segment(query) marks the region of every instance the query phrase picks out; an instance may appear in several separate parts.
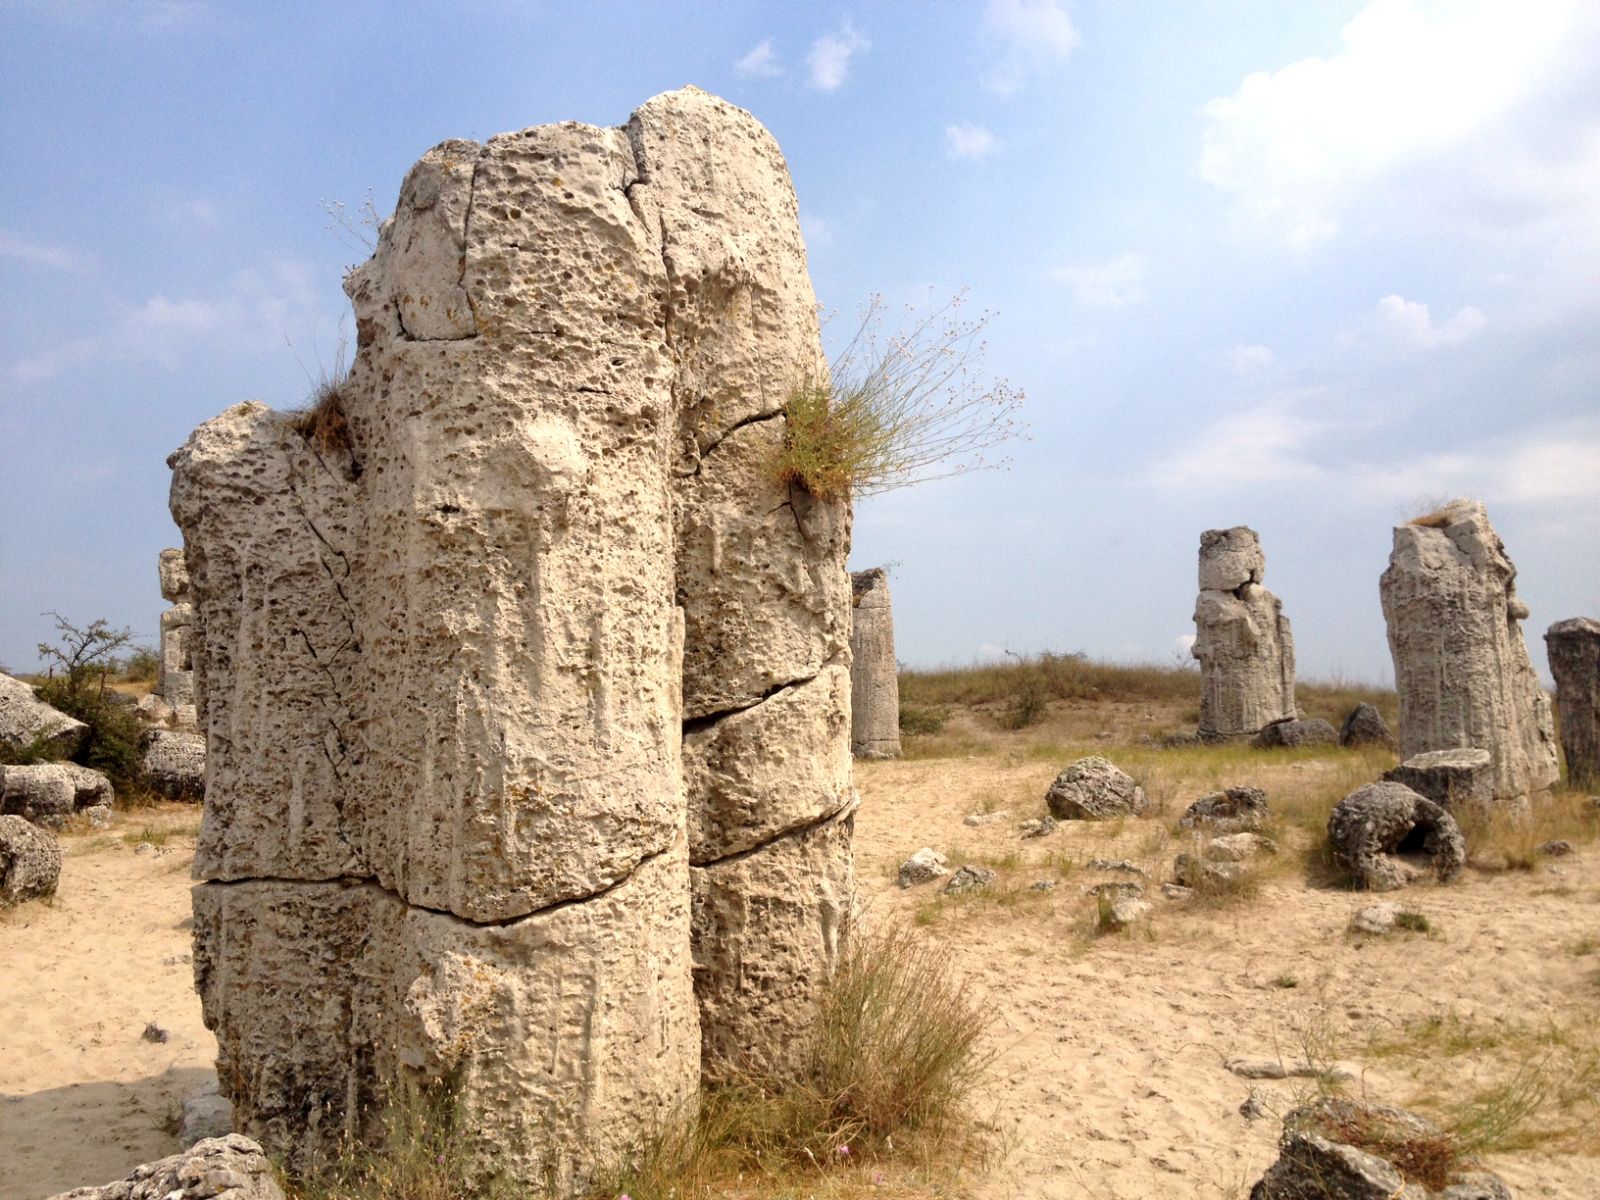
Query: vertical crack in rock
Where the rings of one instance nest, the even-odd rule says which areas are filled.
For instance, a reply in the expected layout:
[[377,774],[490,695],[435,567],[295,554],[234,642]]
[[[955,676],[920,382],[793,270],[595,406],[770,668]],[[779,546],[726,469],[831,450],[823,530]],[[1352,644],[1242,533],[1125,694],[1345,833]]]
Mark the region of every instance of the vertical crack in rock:
[[1266,565],[1257,533],[1243,526],[1203,532],[1199,556],[1199,593],[1195,609],[1196,639],[1191,650],[1201,667],[1201,710],[1198,733],[1205,739],[1226,739],[1252,736],[1273,723],[1297,716],[1294,692],[1295,664],[1292,634],[1280,600],[1261,585]]
[[1493,765],[1495,799],[1514,803],[1553,785],[1559,775],[1551,706],[1535,675],[1520,625],[1529,612],[1514,590],[1516,571],[1480,502],[1458,498],[1431,514],[1395,528],[1391,558],[1379,584],[1399,698],[1399,739],[1401,761],[1427,752],[1468,747],[1490,752]]

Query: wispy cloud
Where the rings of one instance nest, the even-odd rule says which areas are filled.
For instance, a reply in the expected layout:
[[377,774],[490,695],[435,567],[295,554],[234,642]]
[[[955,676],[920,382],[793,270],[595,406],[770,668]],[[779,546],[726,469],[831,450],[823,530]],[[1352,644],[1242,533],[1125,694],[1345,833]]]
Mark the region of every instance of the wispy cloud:
[[1407,300],[1395,293],[1381,298],[1375,309],[1374,322],[1379,333],[1387,340],[1408,349],[1427,351],[1464,342],[1487,324],[1487,317],[1473,305],[1464,307],[1442,325],[1434,322],[1427,304]]
[[733,65],[737,74],[749,78],[769,78],[784,74],[784,68],[778,58],[772,37],[760,42]]
[[1055,0],[989,0],[983,19],[984,36],[998,46],[998,57],[993,67],[981,77],[983,86],[998,95],[1009,96],[1017,93],[1033,78],[1064,61],[1080,43],[1081,38],[1062,5]]
[[78,250],[29,239],[7,230],[0,230],[0,256],[72,273],[85,273],[91,269],[90,257]]
[[828,219],[822,216],[802,211],[800,215],[801,231],[807,246],[828,247],[835,241],[836,233],[833,223]]
[[1472,138],[1540,85],[1576,8],[1565,0],[1523,0],[1425,7],[1411,0],[1372,0],[1343,30],[1344,51],[1326,58],[1313,57],[1246,77],[1233,95],[1212,99],[1202,110],[1207,122],[1199,168],[1204,179],[1236,196],[1241,216],[1305,249],[1337,234],[1346,204],[1375,181],[1454,146],[1474,145]]
[[969,122],[959,122],[945,127],[946,151],[951,159],[984,159],[999,148],[999,140],[988,128]]
[[824,35],[813,42],[806,59],[811,86],[824,91],[833,91],[842,86],[847,80],[852,60],[856,55],[870,50],[871,42],[858,32],[850,21],[846,20],[838,32]]
[[1145,299],[1143,284],[1147,262],[1142,254],[1128,252],[1103,264],[1060,268],[1051,273],[1053,277],[1071,285],[1077,302],[1086,306],[1116,309],[1139,303]]
[[1188,441],[1183,450],[1156,462],[1150,474],[1151,482],[1174,489],[1233,488],[1245,484],[1270,482],[1303,483],[1323,477],[1327,472],[1308,453],[1314,441],[1328,428],[1324,423],[1301,415],[1291,403],[1280,399],[1220,418]]

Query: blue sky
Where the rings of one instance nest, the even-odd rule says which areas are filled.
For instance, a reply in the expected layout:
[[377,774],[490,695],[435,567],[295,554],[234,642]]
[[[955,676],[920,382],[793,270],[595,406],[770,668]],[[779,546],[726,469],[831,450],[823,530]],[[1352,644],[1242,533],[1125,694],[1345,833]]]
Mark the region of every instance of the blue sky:
[[854,566],[891,563],[900,659],[920,666],[1045,649],[1168,662],[1190,632],[1199,532],[1244,523],[1261,531],[1271,586],[1293,620],[1303,675],[1386,680],[1390,672],[1377,588],[1395,522],[1448,495],[1482,498],[1518,566],[1536,663],[1548,623],[1600,611],[1600,78],[1597,6],[1549,0],[1284,4],[1279,0],[1004,0],[972,4],[532,3],[257,4],[199,0],[11,1],[0,12],[0,663],[27,670],[54,609],[82,622],[102,615],[154,639],[160,608],[155,555],[178,538],[166,512],[167,456],[197,423],[246,397],[290,408],[337,359],[347,307],[339,280],[366,251],[330,229],[324,201],[390,208],[405,170],[434,143],[567,119],[618,125],[649,95],[691,82],[749,109],[776,134],[794,173],[818,296],[845,329],[871,294],[896,303],[967,288],[972,307],[993,310],[986,367],[1026,391],[1030,440],[1013,446],[1011,466],[872,497],[857,508]]

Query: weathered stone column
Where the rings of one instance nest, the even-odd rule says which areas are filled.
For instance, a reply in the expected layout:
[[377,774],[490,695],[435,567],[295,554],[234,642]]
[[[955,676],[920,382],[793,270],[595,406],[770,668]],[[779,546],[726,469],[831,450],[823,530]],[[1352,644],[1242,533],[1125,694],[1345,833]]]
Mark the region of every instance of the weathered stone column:
[[673,468],[677,539],[677,597],[684,610],[684,753],[694,897],[694,966],[706,1078],[720,1079],[743,1070],[785,1071],[799,1062],[820,989],[832,971],[855,897],[850,839],[855,802],[849,753],[849,504],[776,483],[771,465],[784,437],[783,409],[793,388],[826,372],[792,184],[776,141],[749,114],[692,87],[657,97],[640,108],[627,129],[641,172],[630,200],[660,234],[667,284],[662,300],[674,366],[680,430]]
[[379,1083],[406,1071],[454,1078],[480,1159],[529,1182],[577,1187],[693,1097],[700,1076],[747,1065],[782,1069],[798,1051],[853,901],[846,578],[849,507],[777,486],[771,467],[789,387],[824,370],[789,178],[772,139],[748,114],[692,88],[652,99],[624,130],[566,124],[436,147],[410,171],[372,259],[347,279],[360,338],[352,372],[299,417],[241,404],[198,429],[174,458],[173,507],[194,579],[196,680],[212,771],[196,866],[196,976],[223,1083],[243,1127],[298,1163],[362,1127]]
[[1600,621],[1590,618],[1573,618],[1552,624],[1545,635],[1549,665],[1556,684],[1561,744],[1566,760],[1568,785],[1575,788],[1600,789]]
[[160,594],[172,605],[160,616],[160,661],[156,692],[169,705],[175,708],[194,705],[193,678],[191,659],[191,629],[193,618],[189,578],[182,549],[170,548],[161,551],[159,559]]
[[852,573],[851,680],[852,718],[852,751],[857,757],[888,758],[900,756],[898,680],[893,635],[893,620],[887,573],[881,568]]
[[1432,514],[1395,528],[1390,564],[1379,581],[1399,697],[1399,738],[1401,760],[1434,750],[1475,748],[1491,753],[1496,801],[1513,801],[1553,785],[1558,772],[1549,699],[1538,685],[1519,623],[1529,612],[1515,592],[1515,570],[1479,502],[1458,498]]
[[1265,564],[1257,533],[1244,526],[1223,530],[1208,530],[1202,534],[1199,556],[1199,593],[1194,617],[1197,633],[1191,653],[1200,661],[1202,690],[1199,729],[1201,737],[1219,739],[1252,736],[1273,723],[1297,716],[1294,694],[1295,665],[1292,632],[1279,599],[1261,585]]

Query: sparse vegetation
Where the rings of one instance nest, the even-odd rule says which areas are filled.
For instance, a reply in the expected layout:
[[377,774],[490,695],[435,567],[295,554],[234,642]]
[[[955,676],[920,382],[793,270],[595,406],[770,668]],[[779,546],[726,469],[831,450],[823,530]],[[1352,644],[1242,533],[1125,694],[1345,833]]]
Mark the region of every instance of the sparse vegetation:
[[786,399],[784,442],[772,468],[779,482],[802,487],[821,500],[860,497],[928,480],[1002,464],[986,459],[987,453],[1019,432],[1015,417],[1024,396],[1002,380],[984,383],[976,375],[985,349],[980,337],[990,317],[963,318],[963,294],[941,306],[909,311],[907,320],[890,334],[883,331],[884,302],[879,297],[870,302],[853,338],[831,363],[826,377],[798,381]]
[[290,427],[320,453],[348,454],[352,448],[351,435],[345,408],[345,393],[350,377],[344,366],[342,351],[331,375],[325,374],[317,383],[306,407],[286,414]]

